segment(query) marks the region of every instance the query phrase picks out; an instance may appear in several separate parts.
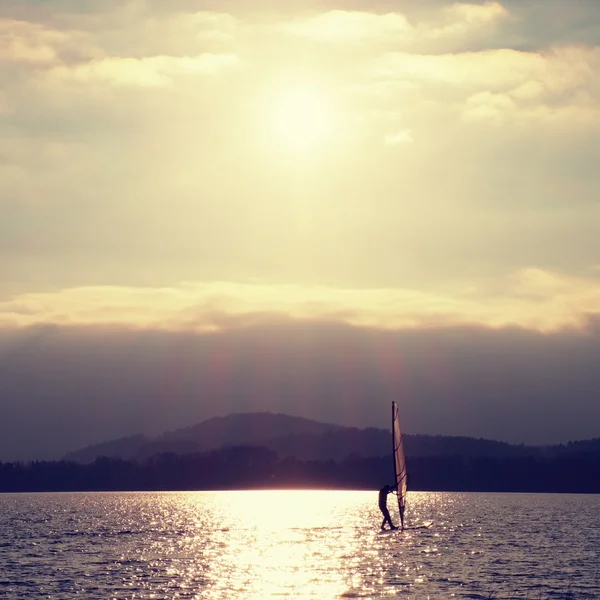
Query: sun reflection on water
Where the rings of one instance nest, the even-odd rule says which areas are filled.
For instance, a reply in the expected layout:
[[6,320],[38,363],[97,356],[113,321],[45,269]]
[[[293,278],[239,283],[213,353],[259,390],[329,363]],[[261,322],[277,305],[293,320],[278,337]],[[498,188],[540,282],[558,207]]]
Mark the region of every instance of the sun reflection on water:
[[[380,535],[378,529],[380,521],[375,492],[351,492],[292,490],[270,491],[208,492],[173,495],[171,505],[162,505],[149,522],[160,529],[161,525],[179,528],[181,536],[166,549],[164,539],[157,538],[154,549],[144,553],[145,560],[168,556],[169,567],[163,575],[171,580],[173,598],[265,598],[270,597],[321,598],[358,597],[370,589],[380,595],[409,589],[426,581],[426,576],[404,564],[402,547],[410,541],[414,532],[407,531],[395,538]],[[431,495],[415,496],[412,505],[427,507]],[[434,545],[422,550],[426,556],[438,551]],[[390,561],[393,565],[393,575],[390,570]]]
[[[143,565],[139,578],[126,583],[150,591],[159,579],[171,598],[204,598],[209,599],[289,597],[298,598],[348,598],[365,596],[386,597],[400,592],[409,594],[423,587],[429,577],[427,562],[439,552],[429,529],[423,540],[414,530],[384,535],[379,532],[380,519],[376,492],[270,490],[256,491],[178,493],[160,496],[160,503],[153,502],[158,496],[148,495],[142,510],[133,520],[147,524],[144,539],[151,541],[150,545],[132,547],[133,554],[123,553],[121,561]],[[412,494],[410,498],[413,519],[423,521],[435,501],[430,494]],[[414,557],[420,554],[423,558],[415,566]],[[152,585],[147,578],[148,570],[153,574]]]
[[344,497],[334,492],[295,491],[239,492],[219,496],[220,510],[226,516],[221,530],[215,538],[226,543],[227,551],[221,553],[210,567],[212,583],[211,588],[217,598],[222,592],[235,590],[245,598],[262,598],[289,594],[289,590],[296,590],[298,597],[312,597],[331,598],[340,596],[346,589],[344,560],[348,561],[356,552],[356,538],[339,535],[342,529],[358,525],[356,498]]

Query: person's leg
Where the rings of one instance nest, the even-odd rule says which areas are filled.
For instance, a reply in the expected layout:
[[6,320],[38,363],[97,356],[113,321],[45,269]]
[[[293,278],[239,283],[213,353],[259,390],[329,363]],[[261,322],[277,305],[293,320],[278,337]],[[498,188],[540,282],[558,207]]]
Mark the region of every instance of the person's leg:
[[[389,523],[390,528],[393,529],[394,527],[390,514],[388,510],[385,510],[384,515],[384,524],[385,522]],[[383,529],[383,525],[382,523],[382,527]]]

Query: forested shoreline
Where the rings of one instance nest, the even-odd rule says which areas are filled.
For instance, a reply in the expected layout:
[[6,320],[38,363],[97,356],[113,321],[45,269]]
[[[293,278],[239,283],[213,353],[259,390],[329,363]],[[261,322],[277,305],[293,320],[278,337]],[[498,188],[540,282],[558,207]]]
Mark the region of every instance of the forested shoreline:
[[[374,490],[391,481],[393,475],[391,457],[349,457],[341,461],[305,461],[290,457],[280,459],[275,452],[260,446],[241,446],[200,454],[177,455],[171,454],[157,455],[141,462],[102,457],[87,465],[64,461],[39,461],[27,463],[0,463],[0,492],[101,491],[203,490],[307,488]],[[600,458],[592,455],[549,457],[484,458],[456,456],[444,457],[411,457],[408,462],[410,491],[535,492],[562,493],[600,493]]]

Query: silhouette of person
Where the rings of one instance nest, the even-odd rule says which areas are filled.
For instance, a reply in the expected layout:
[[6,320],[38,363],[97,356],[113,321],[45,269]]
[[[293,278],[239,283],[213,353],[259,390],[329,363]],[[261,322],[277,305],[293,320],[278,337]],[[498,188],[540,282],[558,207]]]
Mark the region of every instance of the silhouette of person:
[[388,494],[393,492],[397,488],[386,485],[379,491],[379,507],[381,511],[384,516],[381,527],[382,530],[385,530],[385,526],[386,522],[389,523],[390,529],[397,529],[397,527],[393,525],[389,511],[387,507],[387,498]]

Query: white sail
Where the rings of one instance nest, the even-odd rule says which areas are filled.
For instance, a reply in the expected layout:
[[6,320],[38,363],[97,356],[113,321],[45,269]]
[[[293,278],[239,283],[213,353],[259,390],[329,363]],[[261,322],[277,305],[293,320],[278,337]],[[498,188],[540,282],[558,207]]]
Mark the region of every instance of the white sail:
[[401,524],[401,528],[404,529],[404,515],[406,506],[407,486],[407,474],[406,463],[403,445],[402,435],[399,422],[398,413],[398,408],[395,402],[392,402],[392,423],[393,445],[394,467],[395,477],[397,488],[397,494]]

